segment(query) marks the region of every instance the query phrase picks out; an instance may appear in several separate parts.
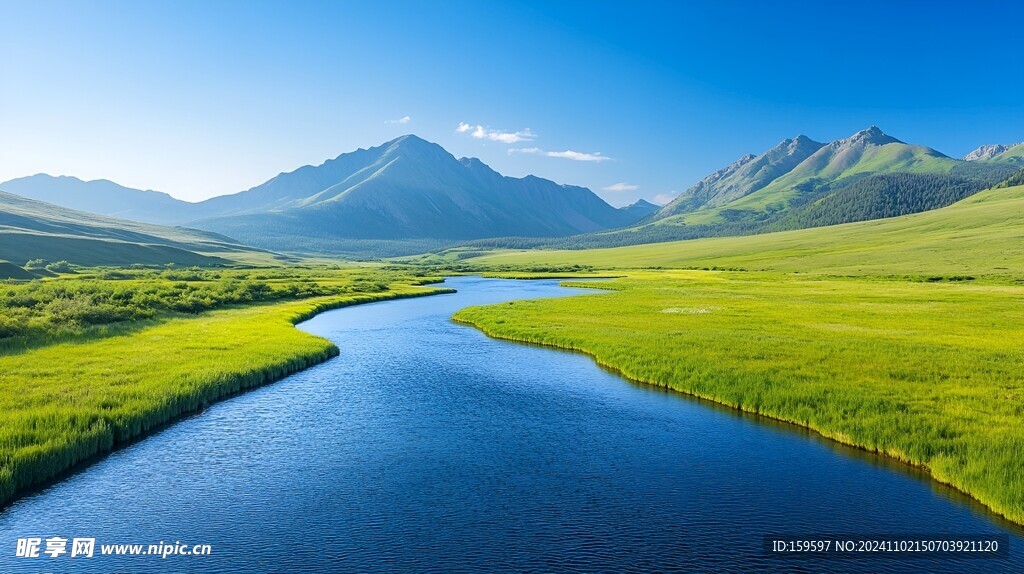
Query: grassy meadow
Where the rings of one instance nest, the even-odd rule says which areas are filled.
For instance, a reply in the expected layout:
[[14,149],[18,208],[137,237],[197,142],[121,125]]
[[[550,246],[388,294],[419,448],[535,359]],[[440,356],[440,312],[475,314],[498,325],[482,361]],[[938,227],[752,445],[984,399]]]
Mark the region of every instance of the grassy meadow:
[[340,270],[280,268],[242,271],[192,269],[179,271],[99,270],[28,283],[0,285],[0,317],[16,317],[0,335],[0,457],[0,504],[88,459],[141,436],[159,426],[241,390],[261,385],[338,354],[331,342],[295,329],[293,324],[325,309],[385,299],[425,295],[445,290],[420,286],[432,278],[397,272],[361,269]]
[[747,236],[703,239],[591,250],[478,251],[475,257],[462,259],[461,263],[487,269],[496,267],[583,266],[596,270],[607,269],[720,267],[767,271],[852,275],[990,276],[1013,280],[1024,279],[1024,185],[984,191],[945,208],[906,216],[825,227]]
[[631,379],[688,393],[741,409],[806,426],[834,439],[928,468],[935,478],[963,490],[1012,520],[1024,523],[1024,286],[962,283],[936,283],[846,278],[807,278],[760,273],[688,271],[646,271],[600,285],[611,293],[469,308],[456,313],[455,320],[474,325],[493,337],[582,351]]

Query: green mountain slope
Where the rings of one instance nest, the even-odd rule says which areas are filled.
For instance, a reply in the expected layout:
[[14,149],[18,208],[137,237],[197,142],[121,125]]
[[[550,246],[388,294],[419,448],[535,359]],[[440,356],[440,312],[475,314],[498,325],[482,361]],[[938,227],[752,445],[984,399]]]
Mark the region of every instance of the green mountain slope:
[[936,209],[950,205],[984,189],[989,186],[977,180],[952,175],[938,174],[894,173],[874,175],[866,178],[853,178],[838,182],[828,187],[829,192],[820,199],[789,210],[777,221],[767,226],[766,231],[776,231],[833,225],[861,221],[894,217]]
[[765,187],[781,176],[788,173],[825,145],[801,135],[795,138],[786,140],[759,156],[745,155],[731,165],[708,176],[683,193],[659,212],[657,218],[718,207],[740,199]]
[[1024,142],[1010,147],[998,154],[987,160],[988,163],[1007,164],[1018,166],[1024,166]]
[[66,260],[78,265],[108,265],[149,264],[210,265],[228,263],[228,259],[264,257],[269,259],[270,255],[242,245],[229,238],[209,232],[139,223],[76,211],[6,193],[0,191],[0,258],[20,266],[33,259],[52,261]]
[[1024,185],[983,191],[948,207],[906,216],[825,227],[738,237],[713,238],[602,249],[570,250],[501,251],[467,260],[479,265],[512,265],[543,266],[581,264],[604,268],[679,267],[738,267],[750,269],[843,274],[997,275],[1024,278]]
[[691,224],[712,224],[730,221],[763,219],[768,215],[784,210],[819,191],[819,187],[850,178],[882,173],[948,173],[960,162],[927,147],[907,144],[883,133],[873,126],[850,137],[832,142],[822,147],[787,172],[763,187],[732,202],[688,213],[672,222]]

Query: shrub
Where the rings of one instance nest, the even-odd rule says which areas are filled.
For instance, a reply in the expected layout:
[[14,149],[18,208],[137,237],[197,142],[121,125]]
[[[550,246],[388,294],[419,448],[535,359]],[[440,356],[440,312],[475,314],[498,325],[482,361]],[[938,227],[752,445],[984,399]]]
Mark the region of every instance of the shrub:
[[55,273],[74,273],[74,269],[69,262],[65,260],[63,260],[45,265],[45,270]]

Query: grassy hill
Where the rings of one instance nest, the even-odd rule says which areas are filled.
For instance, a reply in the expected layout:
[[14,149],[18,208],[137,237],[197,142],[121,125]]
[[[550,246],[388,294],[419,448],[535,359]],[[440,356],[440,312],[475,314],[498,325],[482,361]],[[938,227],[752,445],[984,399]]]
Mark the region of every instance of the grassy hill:
[[22,267],[6,261],[0,261],[0,279],[30,279],[37,278],[38,276]]
[[474,265],[489,266],[514,265],[518,266],[587,265],[603,268],[680,267],[736,267],[749,269],[860,275],[871,274],[1013,275],[1024,278],[1024,185],[984,191],[945,208],[896,218],[868,221],[835,226],[739,237],[714,238],[603,249],[575,250],[495,251],[463,261]]
[[[134,264],[161,265],[169,263],[180,265],[213,265],[239,261],[271,260],[273,255],[240,244],[227,237],[203,231],[138,223],[76,211],[6,193],[0,192],[0,258],[20,267],[30,260],[65,261],[79,265],[127,265]],[[15,276],[16,271],[9,268],[7,276]]]

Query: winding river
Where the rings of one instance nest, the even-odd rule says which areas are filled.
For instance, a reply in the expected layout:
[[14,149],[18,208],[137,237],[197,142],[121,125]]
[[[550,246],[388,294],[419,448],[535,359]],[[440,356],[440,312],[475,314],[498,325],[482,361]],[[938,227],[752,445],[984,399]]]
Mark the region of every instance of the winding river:
[[[599,368],[586,356],[494,340],[448,319],[459,308],[508,300],[580,294],[550,281],[527,282],[460,277],[448,281],[457,294],[383,302],[326,312],[299,327],[337,342],[341,356],[276,383],[219,403],[0,511],[0,572],[72,571],[195,572],[395,572],[739,570],[1024,572],[1024,532],[918,471],[817,437],[806,431],[664,391],[635,385]],[[776,534],[999,534],[1009,540],[1009,559],[779,558],[762,553],[762,536]],[[93,537],[95,556],[15,558],[17,538]],[[208,556],[100,556],[100,544],[210,544]]]

